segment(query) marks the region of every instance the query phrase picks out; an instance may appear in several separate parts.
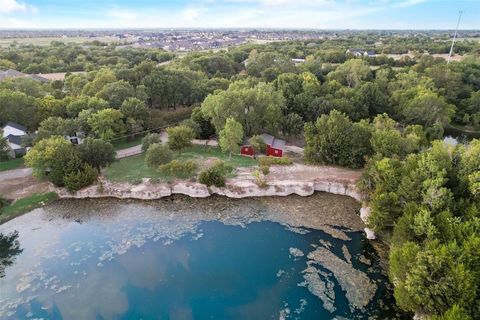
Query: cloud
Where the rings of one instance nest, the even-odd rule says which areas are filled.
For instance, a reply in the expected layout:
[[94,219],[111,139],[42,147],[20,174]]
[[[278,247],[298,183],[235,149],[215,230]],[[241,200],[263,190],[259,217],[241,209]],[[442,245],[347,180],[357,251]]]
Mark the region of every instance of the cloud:
[[19,12],[32,12],[36,13],[37,11],[36,7],[35,7],[28,5],[24,2],[19,1],[15,0],[0,0],[0,14],[9,14]]

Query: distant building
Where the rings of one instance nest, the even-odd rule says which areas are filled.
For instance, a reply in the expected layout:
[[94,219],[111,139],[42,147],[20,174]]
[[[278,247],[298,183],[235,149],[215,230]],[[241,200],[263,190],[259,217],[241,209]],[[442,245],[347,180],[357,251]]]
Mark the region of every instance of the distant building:
[[296,65],[298,65],[303,63],[307,60],[304,59],[294,58],[290,60]]
[[26,149],[22,145],[22,139],[26,134],[26,127],[12,122],[8,122],[2,129],[3,133],[3,137],[7,139],[8,144],[9,148],[9,157],[15,158],[19,156],[23,156],[26,152]]
[[377,54],[373,51],[368,51],[363,49],[353,48],[352,49],[348,49],[346,50],[346,54],[351,54],[355,56],[356,57],[375,57],[376,55]]

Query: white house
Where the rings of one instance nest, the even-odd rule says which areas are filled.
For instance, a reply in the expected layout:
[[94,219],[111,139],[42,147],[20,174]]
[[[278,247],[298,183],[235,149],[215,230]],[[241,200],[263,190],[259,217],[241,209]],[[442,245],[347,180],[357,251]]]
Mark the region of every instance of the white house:
[[26,127],[12,122],[8,122],[2,129],[3,137],[6,138],[10,149],[9,155],[14,158],[20,155],[24,155],[26,151],[24,147],[21,146],[22,139],[26,134]]

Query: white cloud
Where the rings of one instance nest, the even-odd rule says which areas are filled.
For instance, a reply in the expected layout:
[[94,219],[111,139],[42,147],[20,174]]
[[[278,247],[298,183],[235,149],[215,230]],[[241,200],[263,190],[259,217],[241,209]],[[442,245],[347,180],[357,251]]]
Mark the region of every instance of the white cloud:
[[15,0],[0,0],[0,13],[5,14],[15,13],[18,12],[32,12],[36,13],[37,9],[35,7],[28,5],[24,2],[19,1]]

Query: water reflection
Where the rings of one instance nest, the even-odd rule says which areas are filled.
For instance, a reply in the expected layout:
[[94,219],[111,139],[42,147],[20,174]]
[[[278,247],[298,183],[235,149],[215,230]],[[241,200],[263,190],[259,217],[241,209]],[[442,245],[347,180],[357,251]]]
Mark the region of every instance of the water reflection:
[[[277,206],[276,211],[250,200],[224,203],[200,201],[158,202],[154,204],[115,202],[67,202],[34,211],[0,226],[0,231],[19,230],[14,241],[21,242],[24,252],[0,281],[0,319],[42,318],[49,319],[272,319],[319,319],[372,317],[384,320],[391,310],[383,311],[380,302],[388,293],[378,259],[361,232],[332,225],[347,237],[339,237],[306,226],[302,210],[283,212]],[[287,218],[299,224],[285,224]],[[362,295],[362,299],[353,295],[355,291]],[[353,210],[352,219],[358,218]],[[315,257],[318,252],[323,258]]]
[[4,234],[0,233],[0,278],[5,277],[5,268],[12,265],[15,261],[17,255],[21,254],[24,250],[20,248],[20,244],[18,240],[19,235],[17,230],[8,234]]

